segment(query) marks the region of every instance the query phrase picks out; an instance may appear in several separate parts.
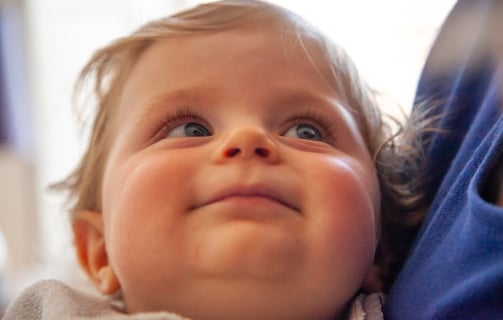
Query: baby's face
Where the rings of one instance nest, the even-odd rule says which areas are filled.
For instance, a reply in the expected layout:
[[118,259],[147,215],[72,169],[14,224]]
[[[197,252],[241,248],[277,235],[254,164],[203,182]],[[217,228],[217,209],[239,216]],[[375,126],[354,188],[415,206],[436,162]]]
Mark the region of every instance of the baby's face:
[[338,97],[322,79],[299,48],[282,46],[280,35],[240,30],[200,36],[196,35],[160,41],[146,51],[134,67],[120,98],[119,113],[110,124],[115,139],[105,170],[103,189],[104,233],[109,262],[120,283],[129,312],[168,310],[196,319],[269,319],[327,318],[339,313],[362,283],[372,263],[376,241],[379,194],[375,171],[368,151],[352,117]]

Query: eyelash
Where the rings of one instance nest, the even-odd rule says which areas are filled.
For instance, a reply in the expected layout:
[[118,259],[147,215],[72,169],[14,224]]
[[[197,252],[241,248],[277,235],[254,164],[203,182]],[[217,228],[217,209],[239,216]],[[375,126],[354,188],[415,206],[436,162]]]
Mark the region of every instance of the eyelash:
[[300,113],[296,114],[288,119],[282,127],[285,128],[281,131],[285,131],[295,125],[306,123],[315,127],[319,130],[322,136],[322,140],[328,143],[335,143],[336,137],[336,126],[334,121],[328,120],[327,115],[321,112],[316,108],[312,108]]
[[188,107],[178,108],[175,113],[162,120],[159,124],[156,130],[158,136],[163,136],[167,134],[176,127],[186,123],[192,122],[196,122],[201,124],[207,127],[210,132],[214,132],[212,126],[199,114]]
[[[315,108],[310,108],[310,109],[294,115],[287,119],[281,127],[280,131],[282,134],[295,125],[308,124],[317,128],[320,132],[324,141],[330,143],[335,142],[336,132],[336,127],[334,122],[328,120],[326,115]],[[203,116],[199,114],[189,107],[183,107],[178,109],[177,109],[175,113],[162,120],[155,131],[157,136],[161,137],[167,134],[176,127],[189,122],[196,122],[206,126],[211,133],[215,132],[209,122],[205,120]]]

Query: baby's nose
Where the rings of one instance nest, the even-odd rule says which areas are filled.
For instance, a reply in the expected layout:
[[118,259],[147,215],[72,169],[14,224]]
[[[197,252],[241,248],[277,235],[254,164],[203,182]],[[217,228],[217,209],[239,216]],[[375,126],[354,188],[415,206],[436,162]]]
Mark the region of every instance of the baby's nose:
[[233,129],[225,138],[220,147],[217,151],[215,157],[215,162],[223,162],[231,160],[257,158],[272,163],[279,161],[279,156],[278,147],[268,131],[259,126],[244,126]]

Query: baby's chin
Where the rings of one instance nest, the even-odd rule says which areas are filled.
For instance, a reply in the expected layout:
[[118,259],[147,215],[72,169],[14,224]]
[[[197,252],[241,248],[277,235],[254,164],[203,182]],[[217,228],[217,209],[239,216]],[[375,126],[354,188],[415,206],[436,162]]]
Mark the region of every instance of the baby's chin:
[[200,281],[178,291],[163,297],[159,295],[152,297],[145,304],[144,297],[138,301],[125,295],[125,300],[127,308],[127,313],[131,314],[147,312],[171,312],[190,319],[204,320],[211,319],[225,320],[248,319],[286,319],[334,319],[342,314],[348,302],[336,303],[340,297],[316,296],[297,287],[278,283],[268,283],[253,281],[224,281],[207,279],[207,281]]
[[[208,232],[197,244],[197,252],[187,258],[187,267],[191,273],[201,278],[216,279],[221,279],[230,281],[235,280],[265,281],[270,282],[279,281],[286,277],[294,277],[302,266],[302,261],[307,258],[305,249],[302,243],[294,234],[286,232],[284,229],[269,225],[264,225],[254,222],[235,222],[230,226],[224,226]],[[211,233],[218,233],[218,237]]]

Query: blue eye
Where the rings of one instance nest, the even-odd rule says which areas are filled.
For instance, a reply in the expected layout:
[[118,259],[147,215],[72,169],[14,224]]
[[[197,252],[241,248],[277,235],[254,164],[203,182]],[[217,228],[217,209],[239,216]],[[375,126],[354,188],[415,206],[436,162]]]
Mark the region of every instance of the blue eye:
[[292,127],[284,134],[286,137],[290,137],[308,140],[320,141],[322,140],[322,136],[319,130],[315,127],[311,125],[307,124],[299,124]]
[[191,122],[176,127],[171,130],[166,136],[170,138],[189,137],[198,137],[211,136],[211,131],[203,125],[195,122]]

